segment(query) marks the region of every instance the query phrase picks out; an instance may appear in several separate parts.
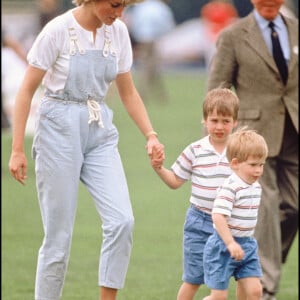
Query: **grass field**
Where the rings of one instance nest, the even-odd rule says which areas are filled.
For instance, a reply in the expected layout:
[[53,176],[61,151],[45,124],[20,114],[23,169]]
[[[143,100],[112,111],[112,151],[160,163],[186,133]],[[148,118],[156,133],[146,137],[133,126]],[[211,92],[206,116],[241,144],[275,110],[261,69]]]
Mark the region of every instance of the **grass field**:
[[[182,264],[181,255],[182,229],[190,191],[189,182],[178,190],[171,190],[164,185],[151,168],[145,150],[145,140],[126,113],[112,88],[109,104],[115,112],[115,121],[120,133],[119,147],[127,176],[135,217],[134,245],[125,288],[119,292],[118,300],[175,300],[181,282]],[[26,142],[29,164],[27,185],[22,186],[13,180],[8,173],[7,167],[11,141],[10,133],[2,134],[2,290],[2,300],[26,300],[33,299],[37,252],[42,239],[42,227],[36,194],[33,162],[30,157],[31,137],[27,137]],[[201,136],[201,106],[205,84],[205,76],[199,73],[187,74],[166,74],[165,83],[170,95],[168,103],[161,104],[156,98],[146,104],[154,127],[165,146],[166,154],[165,166],[170,166],[184,147]],[[79,190],[78,207],[69,266],[62,298],[64,300],[98,300],[97,278],[99,253],[101,240],[101,225],[90,196],[82,184]],[[283,270],[280,292],[276,300],[298,300],[298,236]],[[203,286],[199,291],[196,299],[201,299],[209,292]],[[232,281],[230,289],[230,299],[234,299],[234,282]]]

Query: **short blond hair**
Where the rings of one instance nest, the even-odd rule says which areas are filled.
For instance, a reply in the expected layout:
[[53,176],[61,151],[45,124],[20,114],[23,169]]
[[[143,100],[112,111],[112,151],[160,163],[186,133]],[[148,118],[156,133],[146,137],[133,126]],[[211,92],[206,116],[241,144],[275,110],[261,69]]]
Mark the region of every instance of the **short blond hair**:
[[[77,6],[83,5],[94,1],[102,1],[100,0],[72,0],[72,3],[76,5]],[[145,0],[122,0],[122,4],[125,6],[132,4],[139,3],[139,2],[143,2]]]
[[208,92],[204,98],[203,107],[203,117],[205,121],[209,115],[213,113],[214,109],[216,109],[217,114],[227,116],[231,116],[235,122],[238,117],[239,104],[239,100],[236,94],[227,88],[215,88]]
[[240,162],[246,161],[250,155],[257,158],[262,158],[266,159],[268,154],[268,148],[265,139],[259,134],[254,130],[248,129],[245,127],[239,129],[230,135],[228,139],[226,152],[227,158],[229,162],[236,158]]

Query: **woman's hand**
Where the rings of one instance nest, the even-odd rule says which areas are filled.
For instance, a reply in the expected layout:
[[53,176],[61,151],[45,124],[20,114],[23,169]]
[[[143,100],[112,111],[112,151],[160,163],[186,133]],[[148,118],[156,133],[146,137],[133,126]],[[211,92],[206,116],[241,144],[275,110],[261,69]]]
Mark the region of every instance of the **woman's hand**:
[[9,170],[12,176],[18,181],[22,184],[25,185],[25,181],[27,177],[27,160],[24,152],[12,152],[9,163]]

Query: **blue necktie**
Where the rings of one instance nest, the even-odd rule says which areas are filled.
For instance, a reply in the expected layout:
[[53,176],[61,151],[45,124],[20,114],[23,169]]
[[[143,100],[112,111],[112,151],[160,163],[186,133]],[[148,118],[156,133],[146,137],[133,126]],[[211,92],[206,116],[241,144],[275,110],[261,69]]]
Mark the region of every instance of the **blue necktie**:
[[274,26],[275,26],[273,22],[271,22],[270,21],[269,26],[271,29],[271,34],[272,46],[273,56],[276,64],[280,73],[283,83],[286,84],[287,79],[288,75],[288,71],[286,62],[284,57],[283,54],[278,35],[274,28]]

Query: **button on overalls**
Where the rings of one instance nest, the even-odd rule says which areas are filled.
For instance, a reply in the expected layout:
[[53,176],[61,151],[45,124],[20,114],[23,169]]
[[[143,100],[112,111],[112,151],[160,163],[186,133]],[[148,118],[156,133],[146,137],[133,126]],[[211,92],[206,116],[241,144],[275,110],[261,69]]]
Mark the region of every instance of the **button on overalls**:
[[113,114],[104,101],[110,82],[115,79],[117,72],[116,56],[109,37],[110,33],[106,26],[105,39],[103,50],[82,50],[74,28],[69,28],[70,46],[70,61],[69,74],[63,93],[52,94],[47,90],[38,111],[36,129],[32,150],[35,161],[37,188],[44,232],[44,239],[38,255],[35,296],[35,300],[55,300],[60,299],[68,262],[77,204],[78,189],[80,180],[86,186],[92,197],[102,222],[103,237],[99,267],[99,286],[109,287],[119,289],[123,287],[130,257],[132,242],[132,235],[134,220],[126,180],[117,146],[118,142],[118,131],[112,122]]

